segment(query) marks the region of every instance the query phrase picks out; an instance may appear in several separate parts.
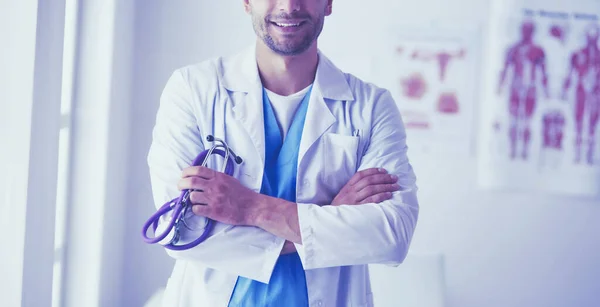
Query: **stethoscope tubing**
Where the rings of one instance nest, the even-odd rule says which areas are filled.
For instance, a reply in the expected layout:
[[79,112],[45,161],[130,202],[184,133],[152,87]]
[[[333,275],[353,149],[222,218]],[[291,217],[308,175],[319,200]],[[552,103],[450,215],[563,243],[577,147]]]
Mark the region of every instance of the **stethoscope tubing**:
[[[202,234],[197,238],[189,243],[178,245],[181,223],[185,224],[185,215],[192,205],[189,198],[192,191],[188,189],[184,189],[178,197],[166,203],[157,210],[144,224],[142,230],[142,236],[144,241],[149,244],[155,244],[163,241],[173,232],[173,236],[168,243],[162,245],[169,250],[186,250],[195,247],[207,239],[213,229],[216,222],[210,218],[206,218],[206,223]],[[209,142],[215,141],[219,143],[200,153],[195,159],[192,166],[206,166],[211,155],[216,154],[224,158],[224,163],[220,171],[232,177],[234,169],[234,160],[237,164],[241,164],[243,160],[232,151],[224,141],[210,135],[206,137]],[[160,218],[168,214],[171,212],[167,226],[163,232],[157,235],[156,232]],[[154,230],[155,236],[150,238],[147,234],[150,227]]]

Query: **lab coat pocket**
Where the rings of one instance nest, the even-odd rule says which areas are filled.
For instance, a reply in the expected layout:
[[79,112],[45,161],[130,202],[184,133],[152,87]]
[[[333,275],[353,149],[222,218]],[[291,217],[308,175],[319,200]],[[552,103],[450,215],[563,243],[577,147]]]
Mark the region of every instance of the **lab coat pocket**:
[[324,135],[323,143],[322,166],[322,178],[324,183],[334,191],[339,191],[350,179],[356,172],[358,159],[359,137],[354,136],[329,133]]

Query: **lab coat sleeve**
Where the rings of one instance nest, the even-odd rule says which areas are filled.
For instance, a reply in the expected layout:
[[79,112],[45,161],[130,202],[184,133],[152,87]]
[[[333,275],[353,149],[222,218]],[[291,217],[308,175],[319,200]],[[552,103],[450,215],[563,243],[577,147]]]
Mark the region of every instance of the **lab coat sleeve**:
[[375,101],[373,109],[373,119],[368,147],[361,161],[359,170],[375,167],[380,167],[397,176],[401,190],[393,193],[391,199],[380,203],[371,203],[359,205],[324,206],[300,202],[297,207],[302,244],[295,244],[305,269],[312,269],[339,266],[374,264],[399,265],[406,257],[418,218],[418,208],[416,178],[407,156],[406,134],[399,110],[389,92],[384,90]]
[[[147,159],[149,167],[153,198],[157,209],[170,200],[180,195],[177,185],[183,168],[190,166],[197,155],[204,150],[196,118],[199,109],[192,106],[198,98],[191,94],[189,84],[182,73],[178,70],[169,79],[162,93],[154,127],[152,134],[152,140]],[[216,223],[215,229],[207,239],[196,247],[182,251],[165,250],[172,258],[198,262],[209,268],[267,283],[285,241],[257,227],[238,226]],[[191,242],[202,233],[201,227],[205,221],[203,217],[192,216],[191,221],[193,230],[182,227],[180,243]],[[163,231],[167,223],[162,221],[156,233]]]

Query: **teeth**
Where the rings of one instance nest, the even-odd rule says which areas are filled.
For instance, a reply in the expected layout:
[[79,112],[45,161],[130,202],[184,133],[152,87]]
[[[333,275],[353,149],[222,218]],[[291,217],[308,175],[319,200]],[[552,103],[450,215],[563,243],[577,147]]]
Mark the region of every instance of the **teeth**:
[[294,24],[282,23],[277,23],[275,24],[281,27],[291,27],[298,26],[301,24],[299,23]]

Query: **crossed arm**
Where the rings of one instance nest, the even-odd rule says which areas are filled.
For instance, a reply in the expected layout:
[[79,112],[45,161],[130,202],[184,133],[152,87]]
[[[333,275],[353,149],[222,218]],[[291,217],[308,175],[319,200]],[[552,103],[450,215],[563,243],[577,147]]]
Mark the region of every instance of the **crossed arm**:
[[[328,206],[294,203],[256,193],[244,187],[236,180],[202,168],[186,168],[198,152],[202,151],[195,120],[190,104],[192,95],[186,95],[187,86],[181,75],[176,73],[171,77],[163,93],[153,134],[153,140],[148,157],[154,198],[157,206],[177,195],[179,191],[174,185],[179,181],[179,188],[195,187],[208,193],[193,193],[194,212],[198,215],[215,219],[219,222],[210,237],[197,247],[184,251],[166,250],[174,258],[198,262],[207,267],[267,283],[277,259],[284,249],[285,240],[292,242],[299,254],[305,269],[376,263],[395,265],[401,263],[406,255],[416,224],[418,213],[415,177],[406,155],[405,133],[399,112],[389,92],[382,92],[374,104],[374,121],[371,128],[370,145],[362,159],[359,170],[382,168],[393,176],[398,185],[391,194],[373,192],[359,205],[353,205],[349,198],[350,192],[338,194],[338,198]],[[181,241],[192,240],[199,234],[188,231],[182,235]],[[364,188],[354,192],[368,192]],[[349,182],[347,191],[353,191]],[[286,248],[290,248],[292,243],[287,243]],[[211,193],[216,190],[224,193]]]
[[[181,179],[177,185],[180,190],[189,189],[195,191],[190,194],[190,198],[194,214],[212,219],[222,223],[239,226],[254,226],[262,229],[278,237],[287,239],[281,254],[291,253],[296,250],[292,243],[302,244],[297,207],[296,203],[257,193],[243,186],[234,178],[208,168],[191,166],[183,170]],[[335,206],[344,205],[357,205],[367,203],[379,203],[392,197],[392,192],[398,191],[397,176],[388,174],[385,169],[373,168],[357,172],[342,189],[330,205]]]

